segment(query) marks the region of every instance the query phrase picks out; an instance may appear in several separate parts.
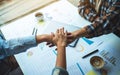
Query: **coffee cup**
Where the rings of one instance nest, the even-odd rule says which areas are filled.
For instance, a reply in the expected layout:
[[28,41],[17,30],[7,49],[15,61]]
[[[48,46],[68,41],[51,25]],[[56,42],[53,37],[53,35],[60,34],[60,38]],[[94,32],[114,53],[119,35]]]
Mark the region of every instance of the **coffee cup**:
[[37,12],[35,15],[36,18],[38,22],[40,22],[44,21],[44,17],[42,12]]
[[91,56],[90,63],[91,64],[93,68],[99,70],[97,69],[102,69],[104,66],[105,65],[105,61],[103,60],[104,59],[98,56],[93,56],[92,58]]

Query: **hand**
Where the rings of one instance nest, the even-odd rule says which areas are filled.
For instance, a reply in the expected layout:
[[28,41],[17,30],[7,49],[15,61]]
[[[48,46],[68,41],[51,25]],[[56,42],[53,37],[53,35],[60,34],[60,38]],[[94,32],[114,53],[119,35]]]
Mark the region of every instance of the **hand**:
[[57,30],[54,37],[53,38],[53,42],[57,47],[57,56],[56,63],[56,67],[60,67],[66,69],[66,52],[67,38],[67,32],[68,31],[64,32],[64,28],[60,28],[62,29],[57,29]]
[[[46,45],[49,45],[47,46],[52,47],[56,45],[52,42],[54,41],[49,41],[51,42],[48,41]],[[51,33],[52,39],[53,40],[53,37],[56,35],[53,33]]]
[[[75,39],[82,37],[88,37],[87,32],[86,34],[86,30],[87,29],[83,28],[82,29],[74,31],[75,32],[68,32],[67,35],[67,45],[66,46],[74,41],[75,41]],[[54,43],[49,42],[46,44],[50,46],[48,47],[53,47],[54,45]],[[56,34],[52,33],[53,36]]]
[[75,39],[83,37],[90,37],[87,32],[85,27],[83,28],[82,28],[73,32],[67,34],[67,40],[68,38],[67,43],[68,44],[69,44],[73,42],[74,40],[75,42]]
[[[67,42],[66,46],[76,40],[74,39],[77,39],[78,35],[77,37],[77,32],[79,31],[76,31],[72,32],[67,32]],[[55,44],[50,42],[47,42],[47,44],[50,48],[51,47],[55,46]],[[55,36],[55,34],[53,33],[50,34],[53,36]]]
[[76,40],[78,36],[77,35],[77,31],[73,31],[75,32],[68,32],[67,35],[67,45],[71,43]]
[[53,43],[57,46],[66,46],[67,44],[67,32],[68,31],[64,32],[64,28],[60,28],[62,29],[58,29],[55,34],[53,38]]

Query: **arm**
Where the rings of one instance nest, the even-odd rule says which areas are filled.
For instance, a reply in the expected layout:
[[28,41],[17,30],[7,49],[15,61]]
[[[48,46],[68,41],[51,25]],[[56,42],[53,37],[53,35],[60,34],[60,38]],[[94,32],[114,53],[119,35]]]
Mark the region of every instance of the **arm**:
[[22,52],[26,51],[28,48],[36,46],[37,44],[42,42],[49,41],[50,42],[52,37],[51,36],[51,35],[44,34],[44,35],[31,36],[20,38],[8,40],[3,40],[0,36],[0,59],[4,58],[4,57],[16,54]]
[[63,28],[59,30],[57,30],[57,31],[54,38],[53,39],[54,44],[57,46],[57,54],[56,65],[54,69],[53,70],[52,75],[68,75],[68,72],[66,70],[66,52],[65,48],[67,43],[67,33],[64,33],[64,29]]
[[42,35],[38,35],[36,36],[36,40],[37,44],[44,42],[52,42],[52,36],[54,35],[44,34]]
[[57,48],[58,49],[57,54],[56,67],[61,67],[65,69],[66,69],[66,54],[65,47],[67,46],[64,46],[58,45]]
[[107,34],[113,32],[118,28],[120,28],[120,18],[119,20],[120,14],[119,16],[120,12],[120,1],[117,0],[115,3],[115,1],[110,5],[112,6],[108,6],[110,7],[106,10],[106,14],[100,17],[96,18],[94,22],[92,24],[85,27],[86,30],[89,35],[88,37],[92,37],[99,36],[105,34]]
[[[107,13],[102,16],[100,16],[94,17],[94,14],[93,16],[94,18],[92,24],[87,26],[83,28],[82,27],[82,31],[81,29],[74,32],[78,32],[76,35],[80,36],[78,37],[83,37],[83,36],[91,38],[92,37],[98,36],[109,33],[114,31],[118,28],[120,27],[120,18],[119,20],[120,14],[119,16],[120,12],[120,1],[119,0],[115,1],[107,8],[105,12]],[[90,13],[88,13],[88,15],[90,14],[91,14],[92,11],[92,9]],[[85,12],[84,14],[83,12],[83,15],[87,15]],[[90,16],[88,19],[90,20]],[[103,10],[102,8],[101,10]],[[82,33],[84,34],[81,34]]]

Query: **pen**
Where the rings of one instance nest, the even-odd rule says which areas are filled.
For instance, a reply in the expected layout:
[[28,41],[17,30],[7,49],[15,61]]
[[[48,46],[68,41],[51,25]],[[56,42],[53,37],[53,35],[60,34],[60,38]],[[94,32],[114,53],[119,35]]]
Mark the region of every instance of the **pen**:
[[37,33],[37,28],[35,31],[35,36]]
[[35,30],[35,26],[33,29],[32,35],[34,35]]
[[94,52],[89,53],[81,58],[85,58],[99,51],[98,49],[96,50],[92,51]]
[[36,35],[37,34],[37,30],[38,29],[34,28],[33,29],[32,35]]

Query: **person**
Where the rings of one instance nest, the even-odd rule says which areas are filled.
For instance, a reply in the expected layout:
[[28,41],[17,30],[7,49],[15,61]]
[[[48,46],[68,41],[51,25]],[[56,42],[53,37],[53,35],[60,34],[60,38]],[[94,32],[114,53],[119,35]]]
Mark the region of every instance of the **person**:
[[78,38],[83,37],[91,38],[100,36],[105,34],[112,33],[112,32],[119,36],[120,38],[120,18],[119,20],[120,16],[120,0],[80,0],[79,3],[78,7],[78,11],[80,15],[81,16],[85,19],[91,22],[91,24],[90,25],[86,25],[86,26],[80,29],[75,31],[68,34],[68,43],[70,43],[74,41],[74,40]]
[[66,52],[67,38],[67,32],[68,31],[64,32],[64,28],[60,28],[62,29],[58,29],[53,37],[53,42],[57,47],[57,54],[56,65],[52,72],[52,75],[68,75],[68,73],[66,69]]
[[[49,42],[54,43],[57,47],[58,51],[57,49],[58,53],[57,56],[56,65],[54,69],[53,70],[52,75],[56,75],[57,72],[57,75],[68,75],[68,72],[66,70],[66,52],[65,50],[67,38],[67,32],[64,33],[64,28],[57,30],[55,36],[54,34],[50,34],[36,35],[37,36],[33,35],[29,36],[20,38],[16,38],[8,40],[5,40],[2,34],[0,34],[0,60],[1,60],[9,56],[23,52],[24,52],[29,48],[37,46],[37,44],[44,42]],[[18,69],[17,69],[14,71],[7,74],[11,75],[14,74],[23,75],[22,73],[18,73],[20,74],[16,73],[20,71],[19,67]],[[59,73],[58,71],[59,69]]]
[[[89,25],[84,26],[86,27],[81,28],[78,30],[72,32],[68,32],[67,36],[68,38],[68,39],[67,43],[69,44],[75,40],[75,39],[83,37],[90,38],[92,38],[100,36],[106,34],[112,33],[112,32],[116,34],[116,35],[120,37],[120,18],[119,20],[120,16],[120,0],[80,0],[78,6],[78,12],[80,15],[81,16],[85,19],[91,22],[91,24]],[[48,47],[54,46],[54,44],[48,43],[46,44],[50,46]]]
[[16,54],[23,52],[24,52],[29,48],[37,46],[37,44],[44,42],[52,42],[51,39],[52,41],[52,36],[48,34],[38,35],[34,36],[36,35],[27,36],[22,38],[18,38],[7,40],[3,39],[3,37],[0,33],[0,59],[3,59],[8,56]]
[[[38,35],[33,35],[20,38],[16,38],[8,40],[5,40],[2,34],[0,34],[0,68],[1,66],[0,71],[0,75],[13,75],[13,74],[17,75],[15,74],[19,75],[23,75],[20,68],[19,69],[19,65],[18,67],[17,64],[15,60],[13,60],[14,58],[12,56],[13,55],[23,52],[24,52],[29,48],[37,46],[37,44],[44,42],[52,42],[51,39],[52,41],[52,36],[48,34]],[[10,55],[11,57],[10,58],[12,57],[12,60],[7,58],[9,58]]]

